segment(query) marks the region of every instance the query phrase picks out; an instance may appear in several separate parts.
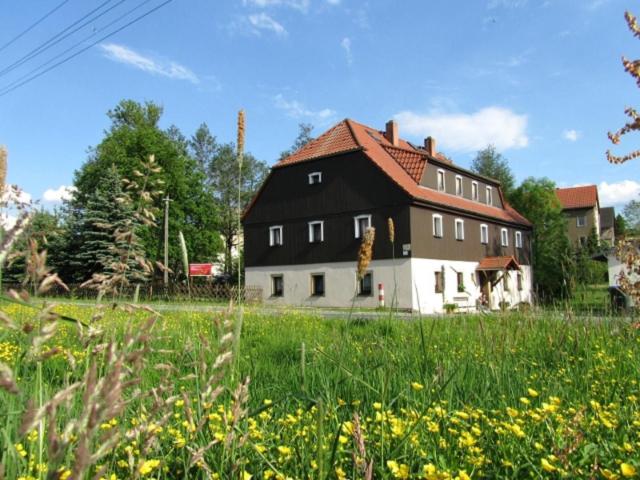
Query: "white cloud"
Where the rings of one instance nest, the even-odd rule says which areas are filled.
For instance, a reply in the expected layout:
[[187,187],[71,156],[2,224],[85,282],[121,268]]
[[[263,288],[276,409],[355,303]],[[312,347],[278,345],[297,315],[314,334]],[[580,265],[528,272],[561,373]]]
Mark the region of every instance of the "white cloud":
[[285,111],[288,116],[298,119],[304,118],[309,119],[315,123],[324,124],[328,122],[336,113],[334,110],[327,108],[321,110],[315,111],[307,109],[303,104],[295,100],[286,100],[281,93],[275,96],[275,106],[280,109]]
[[473,113],[444,113],[434,110],[426,114],[422,114],[406,111],[393,115],[399,124],[401,132],[406,132],[411,135],[425,137],[434,136],[443,147],[454,151],[470,152],[480,150],[491,144],[499,150],[528,147],[529,140],[526,132],[528,119],[526,115],[519,115],[506,108],[490,106]]
[[307,12],[309,8],[310,4],[310,0],[243,0],[243,4],[246,6],[247,5],[260,8],[281,7],[281,6],[288,7],[298,10],[302,12]]
[[151,74],[179,80],[185,80],[197,85],[200,81],[196,74],[188,68],[173,61],[160,60],[145,56],[123,45],[110,43],[100,45],[105,54],[105,56],[111,60],[129,65],[133,67]]
[[279,36],[286,36],[288,33],[284,27],[278,22],[266,13],[262,12],[263,13],[249,15],[248,19],[251,25],[256,29],[253,31],[257,34],[260,34],[260,30],[265,30],[270,31],[274,33]]
[[343,49],[345,52],[347,62],[350,66],[353,62],[353,57],[351,47],[351,41],[349,37],[345,37],[341,42],[340,44]]
[[577,141],[580,137],[581,133],[574,129],[568,129],[570,130],[565,130],[562,135],[564,139],[573,142]]
[[640,182],[632,180],[624,180],[619,182],[611,183],[604,181],[598,185],[598,193],[601,206],[610,206],[623,205],[632,200],[640,200]]
[[47,189],[43,194],[43,199],[48,202],[60,202],[64,200],[70,200],[77,189],[73,186],[66,186],[62,185],[55,189]]

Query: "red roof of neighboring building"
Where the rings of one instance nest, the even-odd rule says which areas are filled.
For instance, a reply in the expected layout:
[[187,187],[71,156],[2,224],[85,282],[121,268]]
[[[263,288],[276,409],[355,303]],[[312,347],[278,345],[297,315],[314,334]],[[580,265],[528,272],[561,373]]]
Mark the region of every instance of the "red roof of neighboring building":
[[477,270],[501,270],[506,269],[515,270],[519,270],[520,266],[513,256],[498,256],[496,257],[486,257],[482,259],[477,268]]
[[596,185],[583,186],[566,188],[560,188],[556,189],[556,194],[564,210],[565,209],[584,208],[597,207],[599,203],[598,198],[598,194]]
[[[317,138],[309,142],[303,147],[274,165],[274,169],[305,161],[352,151],[360,150],[401,188],[416,200],[440,206],[449,207],[505,221],[529,226],[532,224],[504,201],[504,209],[484,204],[457,196],[434,190],[419,184],[426,165],[430,158],[426,150],[417,148],[400,138],[397,146],[392,145],[382,132],[349,119],[345,119]],[[444,157],[436,153],[436,159],[442,161]]]

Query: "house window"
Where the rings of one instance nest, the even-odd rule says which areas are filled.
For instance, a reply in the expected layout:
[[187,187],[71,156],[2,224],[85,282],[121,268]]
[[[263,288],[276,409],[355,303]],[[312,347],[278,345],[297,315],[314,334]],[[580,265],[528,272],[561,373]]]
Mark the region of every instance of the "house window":
[[313,172],[309,174],[308,175],[308,181],[309,185],[321,184],[322,180],[322,173],[320,172]]
[[366,272],[363,277],[358,280],[358,294],[361,296],[371,296],[373,293],[373,279],[372,272]]
[[273,226],[269,228],[269,246],[279,246],[283,244],[283,226]]
[[456,179],[455,183],[456,187],[456,195],[459,196],[463,196],[463,181],[461,176],[460,175],[456,175]]
[[523,273],[519,272],[517,274],[517,287],[518,291],[522,291],[523,289],[522,274]]
[[445,171],[441,169],[438,169],[437,174],[437,189],[440,191],[445,191]]
[[493,205],[492,196],[492,187],[488,186],[486,188],[486,201],[487,205]]
[[488,226],[485,224],[481,224],[480,227],[480,239],[482,244],[487,244],[489,243],[488,232]]
[[441,271],[436,271],[435,273],[434,271],[435,277],[435,293],[442,293],[444,285],[443,284],[443,272]]
[[369,227],[371,227],[371,215],[361,215],[354,217],[354,224],[355,238],[361,238]]
[[507,247],[508,245],[508,232],[506,228],[502,228],[501,231],[501,244],[503,247]]
[[518,232],[515,232],[515,247],[518,248],[523,248],[522,234],[520,231],[516,231]]
[[477,201],[479,200],[478,191],[478,184],[476,181],[472,181],[472,200]]
[[576,220],[577,222],[577,227],[585,227],[586,225],[586,216],[584,215],[580,216],[578,216]]
[[587,238],[586,236],[583,236],[579,237],[579,242],[581,247],[585,247],[587,244]]
[[465,292],[465,289],[463,277],[463,273],[461,272],[457,272],[457,291],[460,293]]
[[271,293],[273,297],[282,297],[284,292],[284,286],[283,275],[272,275],[271,279],[272,289]]
[[309,222],[308,226],[309,230],[309,243],[318,243],[324,241],[323,228],[323,221],[312,221],[314,222]]
[[443,220],[442,216],[437,214],[433,214],[433,233],[434,237],[441,238],[443,235]]
[[455,222],[455,236],[456,240],[464,240],[464,221],[461,219],[456,219]]
[[324,274],[311,274],[311,296],[325,296],[325,278]]

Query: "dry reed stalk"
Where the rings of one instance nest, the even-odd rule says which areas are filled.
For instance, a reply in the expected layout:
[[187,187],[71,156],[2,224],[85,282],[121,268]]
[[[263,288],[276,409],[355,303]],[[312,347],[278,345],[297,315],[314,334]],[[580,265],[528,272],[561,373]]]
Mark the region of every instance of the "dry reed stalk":
[[388,225],[388,229],[389,241],[393,244],[395,240],[395,228],[393,219],[390,216],[387,221]]
[[362,279],[371,261],[375,236],[375,228],[369,226],[364,233],[358,254],[357,273],[358,278]]
[[8,153],[6,147],[0,144],[0,192],[4,192],[4,186],[6,182],[7,168],[7,163]]
[[360,419],[358,413],[354,411],[353,420],[353,428],[352,435],[357,451],[352,452],[353,461],[357,471],[361,474],[364,480],[371,480],[373,477],[373,460],[367,461],[367,456],[364,438],[361,427]]
[[237,153],[238,163],[241,168],[242,165],[243,157],[244,153],[245,141],[245,114],[243,109],[238,112],[237,127]]

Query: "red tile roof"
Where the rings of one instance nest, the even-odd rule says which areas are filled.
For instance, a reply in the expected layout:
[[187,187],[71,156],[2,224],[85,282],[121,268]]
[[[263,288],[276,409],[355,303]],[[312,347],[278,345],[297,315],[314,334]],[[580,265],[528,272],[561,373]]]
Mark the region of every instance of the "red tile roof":
[[[404,140],[400,139],[397,146],[393,146],[384,136],[382,132],[349,119],[345,119],[320,136],[289,156],[277,163],[273,168],[280,168],[288,165],[318,158],[362,149],[367,157],[383,171],[401,188],[416,200],[437,206],[448,207],[508,222],[529,226],[530,222],[517,212],[505,202],[505,209],[491,206],[453,195],[437,191],[420,185],[422,174],[430,157],[425,150],[416,148]],[[441,154],[435,154],[441,160]]]
[[563,208],[563,209],[586,208],[594,207],[598,206],[598,194],[596,185],[583,186],[566,188],[560,188],[556,189],[556,194]]
[[513,256],[498,256],[496,257],[486,257],[482,259],[477,268],[477,270],[501,270],[505,269],[514,270],[519,270],[520,266]]

